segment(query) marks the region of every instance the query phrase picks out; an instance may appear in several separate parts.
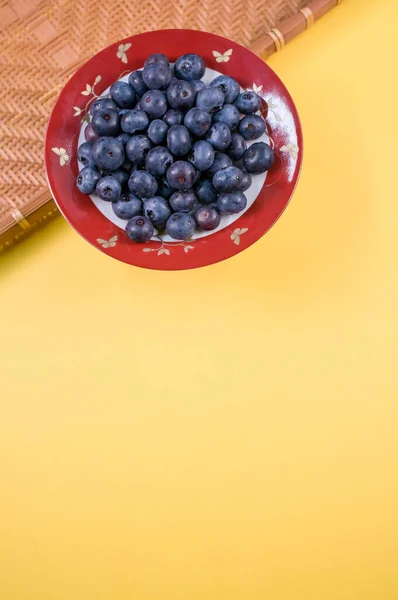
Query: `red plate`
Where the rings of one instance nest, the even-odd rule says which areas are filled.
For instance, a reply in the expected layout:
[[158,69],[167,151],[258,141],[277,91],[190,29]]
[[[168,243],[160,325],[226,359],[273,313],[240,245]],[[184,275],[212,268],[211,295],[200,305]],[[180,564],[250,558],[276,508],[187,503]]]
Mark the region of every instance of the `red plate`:
[[[112,257],[136,266],[164,270],[189,269],[216,263],[240,252],[255,242],[270,229],[287,206],[297,183],[302,161],[302,131],[297,111],[291,97],[282,82],[262,60],[245,48],[227,39],[204,32],[185,30],[162,30],[137,35],[110,46],[89,60],[68,82],[61,93],[51,115],[46,136],[45,161],[49,186],[60,211],[77,232],[93,245]],[[207,67],[235,78],[244,89],[253,89],[263,97],[263,112],[267,122],[268,132],[274,144],[276,160],[254,202],[236,221],[209,235],[189,242],[151,241],[144,245],[131,242],[123,230],[101,213],[90,198],[81,194],[75,186],[78,172],[77,149],[81,126],[92,100],[103,93],[113,82],[129,72],[142,67],[147,57],[154,52],[164,53],[172,63],[179,56],[186,53],[197,53],[204,57]]]

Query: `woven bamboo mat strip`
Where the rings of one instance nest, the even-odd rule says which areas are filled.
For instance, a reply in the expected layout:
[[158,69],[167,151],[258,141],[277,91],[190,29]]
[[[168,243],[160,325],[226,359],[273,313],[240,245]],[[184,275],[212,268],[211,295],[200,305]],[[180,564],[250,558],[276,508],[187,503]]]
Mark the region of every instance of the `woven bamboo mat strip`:
[[[22,237],[35,221],[35,214],[51,200],[45,177],[43,162],[44,136],[49,115],[57,96],[70,75],[90,57],[111,43],[140,32],[164,28],[190,28],[204,30],[224,36],[255,50],[259,54],[265,57],[282,47],[273,29],[288,40],[307,28],[308,18],[299,11],[308,5],[308,0],[237,0],[153,0],[146,2],[119,0],[108,3],[89,0],[0,0],[0,243],[18,231],[18,237]],[[316,17],[336,5],[339,0],[314,0],[310,5]],[[48,213],[52,213],[52,204],[48,204]]]

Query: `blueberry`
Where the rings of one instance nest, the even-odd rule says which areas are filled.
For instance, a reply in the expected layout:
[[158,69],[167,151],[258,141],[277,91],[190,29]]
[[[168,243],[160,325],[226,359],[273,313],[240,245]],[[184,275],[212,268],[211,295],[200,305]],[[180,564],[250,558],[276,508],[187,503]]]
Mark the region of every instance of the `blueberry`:
[[129,83],[136,93],[137,95],[142,96],[148,89],[143,80],[143,75],[141,70],[138,70],[134,71],[130,74],[128,79]]
[[199,80],[194,80],[190,82],[194,91],[195,95],[196,94],[200,91],[206,87],[206,85],[203,81]]
[[103,200],[112,202],[118,200],[121,194],[121,186],[119,182],[114,177],[110,176],[106,176],[101,178],[98,182],[96,186],[96,192],[99,197]]
[[110,90],[110,95],[114,102],[121,108],[132,108],[136,101],[136,95],[134,90],[128,83],[121,81],[117,81],[111,85]]
[[122,132],[115,138],[122,142],[125,147],[128,141],[129,141],[131,137],[128,133],[124,132]]
[[126,154],[128,158],[133,164],[137,165],[141,165],[144,163],[146,155],[152,147],[151,141],[144,135],[134,135],[129,140],[126,145]]
[[101,178],[101,175],[97,169],[91,166],[87,166],[82,169],[78,175],[76,181],[78,189],[84,194],[88,195],[93,193],[98,182]]
[[157,195],[164,197],[165,199],[169,199],[175,191],[169,184],[165,178],[161,178],[158,183],[158,186]]
[[243,114],[249,114],[257,112],[261,106],[261,98],[255,92],[251,91],[247,91],[238,95],[235,102],[237,109]]
[[134,171],[131,175],[129,179],[128,184],[129,190],[140,198],[150,198],[155,196],[158,186],[155,178],[151,175],[145,171]]
[[195,142],[191,150],[188,155],[188,161],[199,171],[204,171],[210,168],[214,161],[215,153],[214,149],[211,144],[203,140],[198,140],[200,141]]
[[129,178],[129,174],[122,168],[120,168],[113,171],[105,172],[103,172],[103,175],[111,176],[115,178],[120,184],[122,188],[127,184]]
[[100,137],[93,145],[92,153],[94,162],[99,169],[112,170],[118,169],[123,163],[125,159],[125,155],[123,143],[115,138],[107,137]]
[[203,136],[209,129],[211,125],[211,117],[209,113],[199,108],[195,107],[189,110],[186,114],[184,120],[184,124],[191,133],[197,137]]
[[230,157],[225,154],[220,152],[216,152],[214,161],[211,167],[205,174],[212,179],[215,173],[220,170],[228,167],[232,165],[232,161]]
[[223,151],[227,149],[231,142],[231,131],[228,126],[224,123],[219,122],[212,125],[206,137],[207,141],[212,145],[214,149],[219,151]]
[[85,142],[79,146],[78,151],[78,161],[84,165],[85,166],[95,166],[95,164],[92,155],[92,150],[93,144],[91,143]]
[[131,218],[142,214],[143,204],[141,199],[140,199],[132,193],[128,193],[123,195],[116,201],[112,203],[112,208],[116,216],[122,219],[131,219]]
[[165,225],[167,220],[171,214],[171,210],[169,204],[167,200],[160,196],[155,196],[145,200],[143,205],[144,211],[145,216],[150,219],[154,226],[158,229],[163,229]]
[[178,191],[174,192],[169,201],[172,209],[176,212],[190,212],[194,207],[197,201],[196,196],[192,190],[186,190],[184,191]]
[[242,158],[247,146],[245,140],[241,135],[237,133],[233,133],[231,137],[231,143],[227,150],[228,155],[235,161],[239,160]]
[[144,82],[149,89],[164,90],[168,87],[171,79],[171,73],[168,65],[165,65],[161,63],[152,63],[154,64],[144,66],[142,77]]
[[147,92],[145,92],[140,101],[140,105],[141,109],[147,113],[149,117],[153,119],[161,117],[164,115],[167,109],[167,102],[165,94],[159,90],[150,90]]
[[175,63],[175,72],[177,77],[186,81],[199,80],[203,77],[206,68],[203,58],[196,54],[185,54],[177,59]]
[[197,226],[201,229],[206,231],[213,230],[217,228],[219,224],[221,219],[219,210],[214,206],[202,206],[197,209],[194,215],[195,220]]
[[224,95],[221,90],[215,87],[206,87],[198,92],[196,96],[196,101],[195,103],[197,107],[211,114],[215,113],[222,108],[224,101]]
[[167,111],[163,117],[163,121],[170,127],[173,125],[179,125],[183,123],[184,117],[184,113],[179,110],[171,109]]
[[193,90],[192,85],[187,81],[176,80],[171,82],[167,90],[167,99],[170,105],[173,109],[180,110],[186,110],[192,107],[194,103],[195,99],[195,94]]
[[169,66],[169,62],[166,56],[162,54],[158,53],[157,54],[153,54],[149,56],[147,60],[145,62],[144,66],[148,66],[154,64],[162,64],[166,66]]
[[215,188],[219,191],[224,192],[231,192],[238,188],[242,182],[243,177],[242,173],[240,169],[234,166],[230,166],[215,173],[213,180],[213,184]]
[[218,191],[213,187],[212,181],[208,180],[201,180],[195,185],[194,190],[197,197],[200,202],[204,204],[208,204],[216,202],[218,194]]
[[263,142],[257,142],[253,144],[246,150],[242,160],[243,166],[250,174],[262,173],[270,169],[274,162],[274,153],[271,147],[267,144]]
[[254,114],[251,114],[246,116],[240,121],[239,126],[239,132],[245,140],[254,140],[260,138],[264,134],[265,130],[265,123],[262,117]]
[[104,109],[109,110],[113,110],[117,111],[117,106],[115,102],[110,98],[98,98],[91,104],[90,109],[90,114],[93,115],[98,111]]
[[252,183],[252,179],[251,174],[244,169],[242,169],[242,181],[240,185],[237,189],[239,191],[244,192],[249,189]]
[[212,87],[216,87],[222,91],[224,95],[226,103],[230,104],[234,102],[238,95],[240,91],[240,86],[236,80],[226,75],[220,75],[213,80],[210,85]]
[[146,156],[145,163],[146,170],[152,175],[156,177],[160,177],[165,175],[167,170],[173,162],[173,157],[171,153],[168,149],[164,147],[158,146],[150,150]]
[[91,142],[91,143],[97,140],[99,136],[94,132],[93,128],[91,123],[89,123],[86,128],[84,134],[85,132],[85,138],[87,142]]
[[139,243],[144,243],[150,240],[153,235],[154,231],[154,226],[148,218],[144,216],[135,216],[128,221],[126,225],[126,233],[129,238],[133,241]]
[[217,205],[219,210],[222,215],[226,215],[235,214],[240,212],[246,208],[247,202],[246,196],[242,192],[238,191],[235,191],[227,193],[222,193],[218,196]]
[[175,239],[184,240],[188,239],[193,235],[195,228],[195,221],[193,217],[189,214],[180,212],[172,214],[167,221],[166,226],[166,230],[169,236]]
[[91,123],[94,131],[97,135],[102,136],[113,136],[118,135],[120,131],[120,127],[119,116],[116,110],[109,109],[101,109],[96,111],[92,119]]
[[213,122],[220,122],[225,123],[232,131],[238,126],[240,119],[240,114],[238,110],[235,105],[229,104],[225,104],[221,109],[213,115]]
[[142,110],[133,109],[135,110],[129,110],[122,116],[121,121],[121,127],[124,132],[131,134],[141,131],[143,131],[148,127],[149,121],[147,114]]
[[157,145],[162,144],[166,141],[168,126],[163,120],[159,119],[154,119],[150,124],[148,128],[148,137],[153,143]]
[[170,186],[178,190],[183,190],[190,189],[194,184],[196,180],[197,172],[193,166],[189,163],[184,161],[175,161],[169,168],[167,172],[167,180]]
[[184,156],[190,150],[191,146],[191,138],[188,130],[185,126],[181,125],[174,125],[169,128],[167,135],[167,146],[174,156],[179,157]]

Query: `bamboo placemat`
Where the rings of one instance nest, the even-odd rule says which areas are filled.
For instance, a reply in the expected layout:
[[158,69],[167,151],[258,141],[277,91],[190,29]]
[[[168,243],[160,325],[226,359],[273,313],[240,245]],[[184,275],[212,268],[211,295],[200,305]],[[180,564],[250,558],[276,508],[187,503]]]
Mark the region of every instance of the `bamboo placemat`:
[[108,3],[91,0],[0,0],[0,252],[58,213],[46,183],[43,162],[44,136],[49,115],[57,96],[70,75],[90,57],[108,45],[131,35],[145,31],[166,28],[184,28],[204,30],[224,36],[251,48],[265,59],[274,52],[282,50],[285,44],[338,4],[341,0],[261,0],[170,0],[151,0],[147,2],[117,0]]

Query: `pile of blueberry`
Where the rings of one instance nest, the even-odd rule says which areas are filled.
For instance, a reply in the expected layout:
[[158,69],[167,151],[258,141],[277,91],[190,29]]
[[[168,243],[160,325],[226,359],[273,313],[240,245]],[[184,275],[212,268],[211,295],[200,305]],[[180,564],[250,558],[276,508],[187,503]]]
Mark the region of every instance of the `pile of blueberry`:
[[221,216],[238,213],[245,209],[247,202],[245,194],[252,182],[252,175],[265,172],[273,165],[274,157],[272,148],[264,142],[257,142],[247,147],[246,141],[259,139],[265,133],[265,121],[257,114],[261,104],[261,98],[251,90],[240,93],[240,86],[233,78],[223,75],[216,77],[208,87],[201,80],[205,72],[205,61],[197,54],[187,54],[179,58],[173,68],[163,54],[153,54],[146,60],[143,70],[132,71],[127,82],[117,81],[110,87],[110,96],[97,99],[90,107],[91,121],[85,131],[86,142],[78,147],[78,160],[83,166],[77,178],[77,187],[84,194],[96,193],[103,200],[111,202],[114,213],[120,218],[127,220],[126,233],[135,242],[147,242],[156,232],[165,232],[176,240],[190,239],[196,228],[207,231],[215,229],[219,225]]

